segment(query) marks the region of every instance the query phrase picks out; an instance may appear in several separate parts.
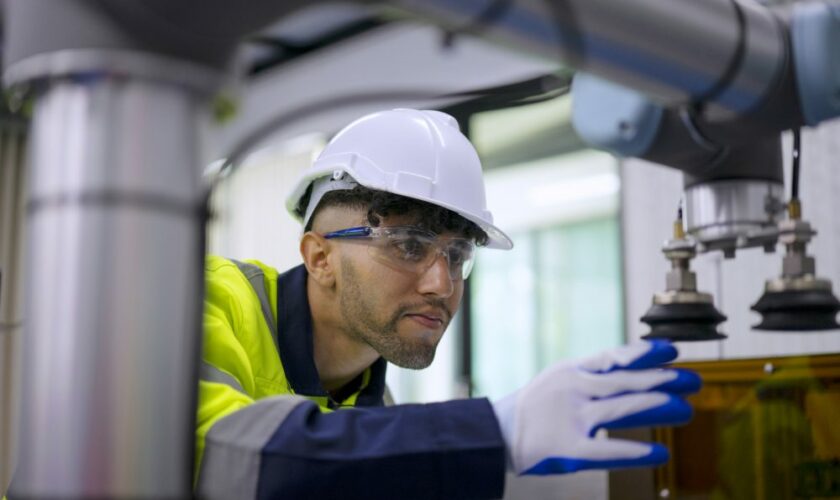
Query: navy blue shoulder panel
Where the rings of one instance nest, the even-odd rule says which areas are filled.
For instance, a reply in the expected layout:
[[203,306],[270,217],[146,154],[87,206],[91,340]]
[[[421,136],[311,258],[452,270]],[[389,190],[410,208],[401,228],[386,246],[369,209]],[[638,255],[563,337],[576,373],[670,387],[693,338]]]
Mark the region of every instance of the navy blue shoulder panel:
[[304,265],[300,265],[278,276],[277,296],[278,350],[287,379],[296,394],[310,396],[327,396],[326,392],[321,385],[314,361],[311,314],[307,296],[307,273]]
[[[302,263],[278,276],[277,297],[278,350],[287,379],[296,395],[327,397],[328,393],[322,386],[314,361],[313,332],[311,313],[307,292],[307,280],[308,272]],[[356,402],[357,406],[383,406],[383,400],[386,384],[386,372],[387,362],[380,357],[371,367],[371,375],[368,385],[361,390]]]
[[342,410],[327,414],[321,413],[314,404],[302,404],[291,412],[262,450],[257,498],[322,499],[326,498],[359,499],[455,499],[502,498],[506,465],[504,442],[491,405],[485,398],[422,405],[404,405],[381,408],[362,408]]

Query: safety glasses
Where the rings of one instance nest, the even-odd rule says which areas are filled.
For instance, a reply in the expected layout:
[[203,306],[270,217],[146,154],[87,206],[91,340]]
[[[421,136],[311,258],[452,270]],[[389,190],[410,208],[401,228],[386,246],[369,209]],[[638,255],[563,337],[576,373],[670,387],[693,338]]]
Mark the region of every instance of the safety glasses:
[[327,239],[345,239],[363,242],[370,245],[370,254],[376,261],[396,269],[409,271],[418,274],[424,273],[432,266],[439,256],[443,256],[447,263],[450,277],[454,281],[467,279],[474,264],[475,245],[471,240],[454,237],[442,237],[430,231],[413,226],[370,227],[360,226],[335,231],[322,235]]

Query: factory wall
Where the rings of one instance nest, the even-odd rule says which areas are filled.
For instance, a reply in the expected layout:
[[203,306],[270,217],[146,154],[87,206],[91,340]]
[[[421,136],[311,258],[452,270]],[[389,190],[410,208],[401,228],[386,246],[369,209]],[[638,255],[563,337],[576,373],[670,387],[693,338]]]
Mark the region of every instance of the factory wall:
[[[762,249],[750,249],[738,252],[735,259],[725,260],[720,252],[701,255],[692,263],[697,274],[699,290],[713,293],[716,305],[728,318],[719,329],[730,337],[723,341],[696,343],[681,343],[681,360],[709,360],[840,352],[840,331],[811,333],[765,333],[751,330],[751,326],[759,322],[759,315],[749,310],[762,294],[765,280],[780,275],[783,246],[779,245],[774,254],[765,254]],[[666,272],[670,264],[660,251],[663,242],[669,237],[682,191],[682,180],[680,172],[635,159],[622,160],[622,223],[624,254],[626,329],[629,339],[636,339],[647,333],[647,326],[638,320],[650,306],[653,293],[664,290]],[[840,120],[803,130],[800,187],[804,217],[819,232],[808,249],[816,257],[817,275],[832,280],[836,294],[840,285],[840,215],[840,170],[837,165],[840,154]],[[792,136],[786,133],[783,141],[785,160],[786,191],[790,189],[791,152]]]
[[279,269],[287,269],[300,263],[298,242],[301,231],[300,225],[288,215],[285,209],[285,196],[293,184],[299,172],[310,164],[315,154],[323,147],[324,142],[320,135],[311,135],[259,150],[251,155],[234,171],[219,181],[213,191],[211,202],[212,217],[208,226],[208,252],[231,258],[260,260]]

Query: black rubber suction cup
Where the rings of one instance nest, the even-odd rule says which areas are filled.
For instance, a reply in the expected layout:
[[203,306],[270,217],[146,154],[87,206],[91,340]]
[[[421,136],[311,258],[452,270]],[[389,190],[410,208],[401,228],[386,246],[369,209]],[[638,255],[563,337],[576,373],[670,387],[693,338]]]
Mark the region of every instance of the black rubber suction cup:
[[780,331],[810,331],[840,329],[840,324],[835,320],[840,307],[840,303],[830,290],[791,290],[766,292],[751,309],[762,314],[762,321],[752,328],[757,330]]
[[718,340],[726,338],[724,334],[717,331],[717,325],[726,320],[726,316],[722,314],[710,303],[690,303],[654,304],[640,320],[650,326],[651,332],[642,338],[647,339],[666,339],[672,341],[695,341]]

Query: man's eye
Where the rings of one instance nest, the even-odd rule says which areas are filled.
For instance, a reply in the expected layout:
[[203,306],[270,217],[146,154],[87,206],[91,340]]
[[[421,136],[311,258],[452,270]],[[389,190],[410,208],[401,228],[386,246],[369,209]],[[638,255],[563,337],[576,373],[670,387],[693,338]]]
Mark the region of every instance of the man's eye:
[[425,245],[420,241],[416,239],[407,239],[394,242],[393,246],[397,251],[401,259],[418,261],[423,259],[428,251],[427,245]]
[[450,265],[460,265],[464,262],[465,258],[464,257],[464,253],[459,249],[451,248],[453,249],[449,249],[448,254]]

